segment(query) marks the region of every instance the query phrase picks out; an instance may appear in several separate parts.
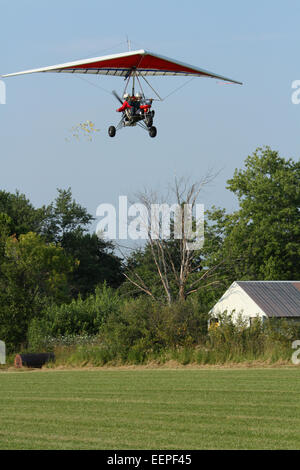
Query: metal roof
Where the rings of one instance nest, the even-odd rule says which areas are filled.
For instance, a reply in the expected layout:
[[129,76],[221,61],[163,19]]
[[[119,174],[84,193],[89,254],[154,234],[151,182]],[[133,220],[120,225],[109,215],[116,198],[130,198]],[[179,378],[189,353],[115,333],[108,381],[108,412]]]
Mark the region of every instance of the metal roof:
[[265,313],[269,317],[300,317],[300,281],[237,281],[237,283]]

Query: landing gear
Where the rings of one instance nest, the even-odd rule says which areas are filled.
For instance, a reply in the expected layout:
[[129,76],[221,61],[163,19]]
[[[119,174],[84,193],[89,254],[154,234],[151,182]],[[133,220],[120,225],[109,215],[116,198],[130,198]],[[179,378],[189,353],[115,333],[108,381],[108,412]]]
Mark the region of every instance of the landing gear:
[[116,128],[114,126],[110,126],[108,130],[108,133],[110,137],[114,137],[116,134]]
[[153,120],[155,113],[155,111],[153,110],[147,113],[146,114],[144,119],[146,126],[150,129],[153,125]]
[[154,111],[153,110],[145,115],[142,113],[130,114],[126,112],[132,110],[126,110],[122,114],[122,118],[116,127],[111,125],[108,129],[108,135],[111,137],[115,137],[116,133],[120,130],[125,127],[130,127],[139,126],[145,130],[146,130],[150,137],[152,138],[156,137],[157,133],[157,129],[153,124]]
[[148,128],[151,128],[153,124],[153,120],[152,116],[149,116],[145,117],[145,123]]
[[149,132],[150,137],[152,138],[156,137],[157,133],[157,130],[155,126],[151,126],[153,127],[150,127]]

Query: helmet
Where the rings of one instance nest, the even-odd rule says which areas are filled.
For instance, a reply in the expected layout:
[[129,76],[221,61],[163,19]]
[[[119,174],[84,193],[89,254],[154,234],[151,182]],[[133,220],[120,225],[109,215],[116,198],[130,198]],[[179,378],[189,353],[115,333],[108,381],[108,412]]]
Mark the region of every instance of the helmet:
[[128,93],[124,93],[123,98],[125,100],[127,100],[129,98],[129,94]]
[[139,92],[138,91],[135,95],[135,98],[138,99],[142,99],[142,94]]

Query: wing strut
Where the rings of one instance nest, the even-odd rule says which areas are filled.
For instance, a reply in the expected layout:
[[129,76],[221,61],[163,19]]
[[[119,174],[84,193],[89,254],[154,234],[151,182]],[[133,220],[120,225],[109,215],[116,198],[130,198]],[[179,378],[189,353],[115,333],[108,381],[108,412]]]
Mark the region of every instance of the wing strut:
[[153,87],[151,85],[146,78],[142,75],[141,76],[145,81],[148,85],[153,91],[159,99],[160,101],[164,101],[163,100]]

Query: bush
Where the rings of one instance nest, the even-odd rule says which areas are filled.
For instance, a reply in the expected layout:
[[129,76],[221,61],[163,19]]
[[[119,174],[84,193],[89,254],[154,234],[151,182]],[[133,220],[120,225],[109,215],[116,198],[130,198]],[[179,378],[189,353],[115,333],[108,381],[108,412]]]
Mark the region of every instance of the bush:
[[263,359],[267,358],[271,361],[276,361],[280,359],[289,359],[291,355],[291,342],[298,337],[298,327],[288,324],[286,320],[276,319],[269,320],[263,323],[258,317],[250,327],[240,316],[235,324],[230,315],[225,314],[220,317],[220,323],[218,327],[212,326],[209,331],[207,344],[216,357],[224,357],[224,361],[234,360],[234,361]]
[[101,326],[110,315],[117,312],[120,307],[120,300],[118,295],[114,289],[107,287],[105,283],[103,286],[96,289],[95,293],[83,301],[80,297],[68,304],[57,305],[53,304],[49,306],[44,310],[41,318],[35,318],[29,325],[27,338],[29,347],[31,350],[45,348],[45,338],[48,337],[52,338],[75,337],[86,335],[90,337],[98,334]]
[[46,319],[46,318],[39,319],[35,317],[30,323],[28,330],[27,336],[28,344],[28,349],[32,352],[49,352],[53,351],[53,347],[49,345],[48,339],[50,332],[50,326]]
[[119,357],[124,361],[134,361],[143,362],[147,354],[156,354],[166,348],[188,347],[197,344],[200,340],[204,338],[207,330],[207,316],[199,312],[196,303],[191,301],[181,302],[176,303],[169,306],[153,302],[149,298],[141,297],[135,300],[131,300],[124,303],[121,310],[114,315],[110,315],[101,328],[101,337],[103,342]]

